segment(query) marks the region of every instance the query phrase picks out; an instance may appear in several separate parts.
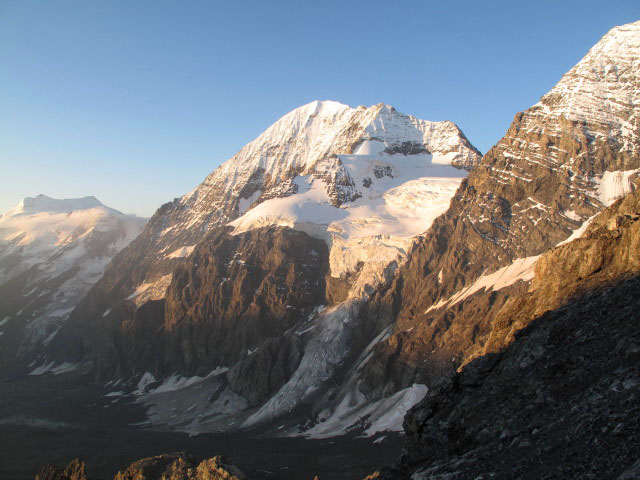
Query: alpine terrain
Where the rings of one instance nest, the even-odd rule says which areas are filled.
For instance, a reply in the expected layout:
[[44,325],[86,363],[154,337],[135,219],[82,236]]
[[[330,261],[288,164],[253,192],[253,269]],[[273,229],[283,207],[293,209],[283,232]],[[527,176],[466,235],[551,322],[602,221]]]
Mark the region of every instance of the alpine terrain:
[[[79,301],[30,303],[31,278],[47,270],[9,255],[0,264],[1,272],[19,269],[11,284],[15,306],[7,315],[9,327],[32,325],[45,349],[26,371],[66,371],[86,364],[78,410],[86,411],[97,434],[78,446],[117,478],[245,478],[217,455],[251,449],[251,453],[231,458],[249,478],[301,478],[317,472],[320,477],[410,479],[610,478],[622,480],[640,477],[640,303],[640,22],[613,28],[536,104],[516,116],[503,138],[482,157],[454,123],[422,121],[383,104],[353,108],[332,101],[314,102],[288,113],[212,173],[191,192],[162,206],[130,244],[111,259],[102,276]],[[78,394],[49,374],[17,382],[11,400],[0,406],[0,417],[43,385],[58,398],[37,410],[43,417]],[[38,478],[91,478],[76,459],[65,469],[46,466]],[[220,449],[195,455],[149,449],[173,444],[177,437],[182,444]],[[373,472],[393,449],[403,429],[407,443],[395,463]],[[134,464],[128,446],[143,427],[153,442],[145,440]],[[313,453],[302,457],[280,448],[289,444],[294,451],[313,445]],[[117,459],[97,445],[113,444]],[[29,234],[10,234],[18,246]],[[127,424],[110,432],[110,420]],[[21,217],[10,212],[1,222]],[[12,342],[11,358],[20,353]]]

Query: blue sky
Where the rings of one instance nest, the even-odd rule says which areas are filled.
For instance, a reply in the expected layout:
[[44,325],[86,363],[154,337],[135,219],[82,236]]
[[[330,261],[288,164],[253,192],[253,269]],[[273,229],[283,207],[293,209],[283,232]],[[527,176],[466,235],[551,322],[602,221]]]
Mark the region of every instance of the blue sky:
[[94,195],[107,204],[128,213],[150,216],[159,205],[193,189],[206,175],[288,111],[316,99],[331,99],[354,106],[383,102],[422,119],[455,121],[483,153],[501,138],[516,113],[531,106],[612,27],[640,19],[640,4],[637,0],[579,1],[395,1],[194,1],[0,0],[0,212],[8,210],[23,197],[41,193],[60,198]]

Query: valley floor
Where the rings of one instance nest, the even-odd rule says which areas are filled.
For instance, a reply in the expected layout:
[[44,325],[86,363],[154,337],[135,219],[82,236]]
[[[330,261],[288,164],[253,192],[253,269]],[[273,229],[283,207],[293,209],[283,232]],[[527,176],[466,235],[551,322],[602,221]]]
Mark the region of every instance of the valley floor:
[[113,478],[116,472],[138,459],[163,453],[185,451],[193,454],[198,458],[207,458],[222,454],[252,479],[313,479],[316,474],[321,479],[358,479],[398,458],[404,442],[402,435],[384,433],[371,438],[358,438],[355,434],[322,440],[309,440],[298,438],[269,438],[257,431],[238,434],[209,434],[190,437],[182,433],[154,431],[134,427],[144,419],[145,413],[141,406],[127,401],[105,398],[102,393],[90,385],[88,376],[79,372],[56,376],[31,377],[3,375],[0,379],[0,477],[5,480],[32,480],[43,465],[48,463],[64,466],[75,456],[86,462],[88,475],[93,479]]

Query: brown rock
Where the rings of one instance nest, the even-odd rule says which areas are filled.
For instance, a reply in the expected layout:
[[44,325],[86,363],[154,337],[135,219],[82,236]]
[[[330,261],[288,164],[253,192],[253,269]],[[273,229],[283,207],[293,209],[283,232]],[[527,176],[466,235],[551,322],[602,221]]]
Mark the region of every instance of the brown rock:
[[81,460],[76,458],[71,461],[65,469],[58,468],[51,465],[47,465],[36,475],[35,480],[87,480],[85,473],[85,465]]

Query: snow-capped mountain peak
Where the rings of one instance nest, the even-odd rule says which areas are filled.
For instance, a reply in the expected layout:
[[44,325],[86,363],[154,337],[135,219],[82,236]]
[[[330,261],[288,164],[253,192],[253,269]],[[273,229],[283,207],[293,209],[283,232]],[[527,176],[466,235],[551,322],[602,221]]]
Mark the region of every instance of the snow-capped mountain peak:
[[640,82],[640,21],[613,28],[594,46],[588,52],[583,59],[564,75],[557,85],[540,100],[543,115],[561,116],[574,121],[588,122],[596,127],[591,129],[588,133],[601,138],[605,133],[598,131],[599,127],[608,132],[606,136],[631,149],[637,148],[638,131],[640,127],[640,120],[635,114],[629,115],[640,102],[640,91],[637,87]]
[[[229,224],[261,204],[263,209],[280,208],[276,200],[291,197],[289,203],[303,202],[307,206],[317,204],[323,215],[311,219],[311,223],[320,225],[320,235],[327,239],[327,229],[336,227],[345,230],[346,224],[355,225],[363,221],[373,227],[384,219],[404,217],[393,225],[402,226],[400,251],[404,249],[411,237],[430,225],[434,217],[443,211],[465,172],[451,168],[449,172],[437,171],[433,168],[435,164],[467,168],[479,161],[481,156],[454,123],[448,121],[431,122],[400,113],[392,107],[382,103],[369,107],[360,106],[355,108],[333,101],[314,101],[287,113],[213,172],[194,190],[159,210],[149,224],[149,237],[154,243],[152,249],[163,264],[162,268],[151,268],[152,275],[141,274],[145,285],[162,281],[157,290],[163,291],[174,267],[174,253],[196,245],[209,230]],[[429,188],[419,185],[413,195],[404,183],[432,176],[446,179],[431,184],[438,187],[438,207],[408,229],[411,220],[399,211],[402,203],[417,203],[409,212],[423,209],[422,201],[431,202]],[[259,225],[309,223],[304,216],[294,215],[292,222],[284,210],[285,221],[244,218],[240,230],[245,231]],[[390,200],[394,214],[389,215],[386,207],[371,196],[380,197],[393,187],[395,198]],[[351,266],[359,261],[359,255],[346,262],[335,262],[335,272],[344,272],[346,267],[337,268],[338,263]],[[388,234],[389,229],[369,228],[366,235]],[[330,226],[336,216],[349,217],[341,226]],[[370,200],[376,204],[375,208],[357,203],[360,198],[360,203]],[[399,248],[394,244],[389,251],[394,258]],[[138,280],[130,294],[142,283]]]
[[416,155],[429,155],[431,163],[449,164],[468,168],[479,161],[480,154],[451,121],[431,122],[402,114],[386,104],[354,108],[332,101],[313,101],[286,114],[212,173],[194,190],[180,199],[176,207],[181,230],[197,229],[200,235],[202,224],[208,228],[226,223],[244,212],[253,204],[258,204],[271,198],[287,196],[298,191],[293,179],[299,175],[310,175],[325,182],[327,193],[336,205],[354,200],[362,195],[361,188],[356,186],[338,157],[342,155],[369,154],[373,148],[378,156],[389,157]]
[[[191,322],[216,330],[196,337],[222,339],[218,326],[236,331],[235,340],[225,340],[225,349],[211,347],[221,358],[206,357],[224,367],[268,353],[265,349],[254,357],[246,353],[268,338],[296,341],[298,331],[310,340],[303,352],[295,347],[301,366],[294,377],[275,380],[270,394],[276,394],[276,387],[284,389],[250,421],[260,422],[294,408],[320,383],[326,380],[351,351],[347,341],[364,300],[403,262],[412,241],[446,210],[467,170],[482,157],[452,122],[430,122],[406,115],[385,104],[352,108],[337,102],[315,101],[287,113],[213,172],[191,192],[161,207],[135,242],[113,261],[102,279],[72,315],[53,347],[65,348],[63,343],[83,337],[87,318],[94,324],[124,325],[151,300],[165,305],[166,315],[153,321],[163,322],[163,338],[172,343]],[[125,369],[150,369],[151,358],[165,358],[166,371],[152,371],[153,375],[188,372],[197,357],[183,363],[183,354],[191,356],[191,346],[180,347],[167,357],[163,340]],[[193,288],[210,297],[204,303],[223,309],[214,313],[202,308],[185,319],[183,307],[191,308],[195,301],[182,302],[184,290]],[[127,352],[101,358],[105,376],[118,369]],[[282,279],[291,279],[291,294],[310,293],[304,301],[291,300],[283,291]],[[185,268],[196,275],[206,275],[206,281],[184,279]],[[261,319],[258,323],[240,319],[245,313]],[[259,265],[268,276],[261,280],[254,268]],[[238,376],[235,388],[241,391],[240,383],[250,377]],[[219,257],[223,243],[230,258]],[[259,245],[261,259],[249,252]],[[285,261],[288,274],[275,265]],[[97,340],[93,337],[82,343],[92,346]],[[332,308],[320,309],[323,303],[333,303]],[[225,269],[211,274],[209,268]],[[209,366],[198,365],[199,373]]]
[[41,194],[34,197],[26,197],[19,202],[15,207],[7,212],[0,218],[13,216],[22,214],[51,213],[69,213],[74,211],[83,210],[99,207],[108,208],[94,196],[88,196],[79,198],[67,199],[57,199]]

